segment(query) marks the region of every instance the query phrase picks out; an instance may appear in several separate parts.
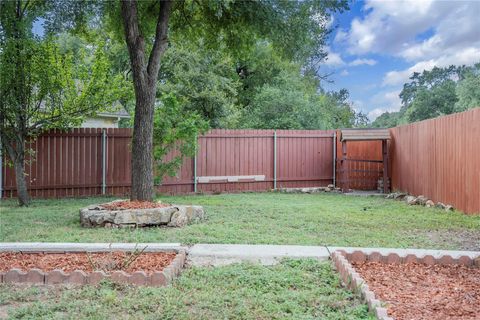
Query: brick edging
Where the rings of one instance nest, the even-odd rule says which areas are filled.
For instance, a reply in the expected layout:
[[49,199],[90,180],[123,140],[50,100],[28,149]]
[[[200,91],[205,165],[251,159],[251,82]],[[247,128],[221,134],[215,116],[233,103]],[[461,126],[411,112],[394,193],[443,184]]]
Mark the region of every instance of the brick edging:
[[12,284],[17,283],[23,283],[52,285],[61,284],[86,285],[87,284],[93,285],[97,284],[104,279],[109,279],[116,283],[138,286],[155,286],[157,287],[169,285],[181,272],[185,264],[186,254],[186,250],[179,250],[171,263],[161,271],[154,271],[149,275],[143,271],[136,271],[132,273],[128,273],[123,271],[114,271],[109,274],[103,271],[86,272],[81,270],[76,270],[68,273],[58,269],[47,272],[40,269],[30,269],[26,271],[14,267],[6,272],[0,272],[0,283]]
[[370,311],[374,313],[378,320],[393,320],[393,318],[389,317],[388,318],[387,309],[381,305],[383,305],[383,303],[375,297],[374,293],[370,290],[368,286],[360,275],[355,271],[350,263],[344,255],[346,253],[339,251],[337,251],[332,254],[332,259],[334,263],[335,267],[339,274],[341,280],[346,286],[348,288],[354,292],[360,294],[362,298],[367,304]]
[[361,295],[362,299],[366,302],[370,311],[374,313],[378,320],[393,320],[393,318],[388,316],[387,310],[384,306],[385,304],[381,300],[377,299],[364,280],[355,270],[350,262],[366,262],[366,261],[390,264],[415,263],[422,263],[426,265],[446,265],[459,264],[459,265],[480,267],[480,257],[474,258],[466,255],[462,255],[455,258],[450,255],[443,255],[436,257],[430,254],[422,255],[409,254],[401,255],[394,253],[383,254],[377,251],[366,253],[361,250],[356,250],[348,253],[344,250],[337,250],[331,254],[334,265],[340,276],[340,278],[344,285],[351,290]]

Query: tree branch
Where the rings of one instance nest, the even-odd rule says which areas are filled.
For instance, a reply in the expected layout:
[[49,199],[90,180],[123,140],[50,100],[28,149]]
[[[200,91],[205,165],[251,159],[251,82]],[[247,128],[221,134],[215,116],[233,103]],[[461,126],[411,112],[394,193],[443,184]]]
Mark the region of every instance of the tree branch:
[[167,47],[168,43],[167,32],[168,34],[168,23],[171,9],[173,2],[169,0],[161,1],[156,29],[156,32],[154,44],[152,50],[150,54],[147,71],[150,78],[150,80],[156,81],[160,65],[160,60]]
[[136,74],[143,83],[144,74],[145,70],[145,45],[143,37],[140,32],[138,22],[136,0],[121,0],[121,12],[123,20],[124,30],[132,68],[134,73],[140,70],[140,74]]

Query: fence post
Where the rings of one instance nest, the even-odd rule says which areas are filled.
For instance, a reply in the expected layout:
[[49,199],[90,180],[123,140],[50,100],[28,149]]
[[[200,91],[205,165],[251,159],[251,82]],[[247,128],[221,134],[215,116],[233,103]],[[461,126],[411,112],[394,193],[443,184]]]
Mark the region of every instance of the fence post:
[[107,158],[106,151],[106,142],[107,144],[106,137],[106,129],[103,129],[102,132],[102,194],[104,195],[106,192],[106,156]]
[[274,190],[278,189],[277,188],[277,134],[275,129],[274,131]]
[[198,136],[195,136],[196,144],[195,149],[194,160],[193,158],[194,164],[194,193],[197,193],[197,156],[199,143]]
[[334,131],[333,138],[333,184],[335,188],[336,186],[336,131]]

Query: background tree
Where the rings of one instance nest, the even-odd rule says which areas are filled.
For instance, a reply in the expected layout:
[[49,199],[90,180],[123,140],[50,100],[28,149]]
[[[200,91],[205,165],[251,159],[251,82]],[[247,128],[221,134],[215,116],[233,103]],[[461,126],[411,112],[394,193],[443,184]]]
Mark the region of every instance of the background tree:
[[83,58],[83,63],[75,63],[72,52],[61,53],[55,38],[51,37],[41,39],[32,33],[32,23],[47,11],[46,2],[19,1],[1,1],[0,6],[0,97],[0,134],[2,138],[2,144],[14,166],[19,204],[26,205],[30,202],[25,179],[25,156],[28,151],[25,146],[27,142],[45,130],[53,128],[67,128],[81,123],[82,118],[111,105],[122,91],[117,79],[109,73],[110,67],[101,47],[95,46],[87,53],[77,53],[78,56],[94,55],[93,62]]
[[456,66],[452,65],[444,68],[435,67],[431,70],[420,73],[416,72],[410,77],[410,82],[404,84],[403,89],[400,94],[402,102],[402,106],[399,112],[388,113],[384,113],[373,122],[373,126],[385,126],[392,127],[401,124],[414,122],[462,111],[472,108],[480,105],[480,64],[468,67],[464,66]]
[[[259,36],[268,39],[287,56],[293,59],[305,59],[308,55],[310,62],[323,55],[321,48],[326,38],[325,22],[319,21],[328,16],[326,11],[346,8],[346,2],[303,1],[185,1],[172,3],[171,1],[144,1],[122,0],[118,11],[113,6],[109,9],[113,16],[120,11],[125,38],[129,53],[136,99],[132,147],[132,200],[152,200],[154,183],[153,174],[153,123],[157,81],[161,59],[168,45],[167,36],[170,18],[172,18],[172,31],[184,30],[185,34],[192,38],[200,38],[217,48],[220,42],[229,48],[239,56],[254,43]],[[117,19],[110,19],[114,23]],[[296,45],[300,41],[303,45]],[[151,43],[147,39],[153,39]]]
[[[197,149],[197,135],[205,132],[208,128],[208,124],[198,112],[192,111],[182,107],[173,94],[171,93],[162,96],[155,110],[154,119],[154,135],[153,139],[154,143],[155,177],[156,183],[160,183],[165,175],[174,176],[180,168],[185,157],[193,157]],[[166,157],[169,153],[173,155],[168,160]]]
[[477,63],[472,67],[465,70],[463,74],[463,79],[459,81],[456,87],[455,92],[457,96],[458,100],[455,106],[455,111],[459,112],[476,107],[480,107],[480,63]]

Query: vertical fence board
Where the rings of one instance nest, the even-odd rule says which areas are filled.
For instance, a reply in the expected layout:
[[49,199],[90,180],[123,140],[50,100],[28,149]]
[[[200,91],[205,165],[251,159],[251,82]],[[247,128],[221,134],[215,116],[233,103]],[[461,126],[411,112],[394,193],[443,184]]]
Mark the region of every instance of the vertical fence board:
[[434,201],[449,204],[467,213],[480,213],[480,107],[468,111],[397,127],[391,129],[392,142],[390,151],[392,155],[391,160],[392,184],[394,189],[402,190],[417,195],[423,194]]
[[[422,194],[434,200],[450,204],[467,213],[480,213],[480,108],[390,129],[392,139],[389,143],[390,174],[393,188],[418,195]],[[101,194],[102,174],[102,129],[83,128],[66,131],[52,130],[28,143],[27,147],[34,151],[26,163],[27,183],[32,197],[62,197]],[[198,192],[229,192],[250,190],[259,191],[273,188],[274,172],[274,130],[234,130],[216,129],[198,138],[197,176],[230,176],[265,175],[265,181],[242,181],[235,182],[219,181],[197,184]],[[333,147],[332,130],[277,130],[277,187],[296,187],[323,186],[332,183]],[[107,194],[124,195],[130,191],[131,154],[130,141],[132,129],[107,129]],[[379,163],[345,163],[342,168],[338,160],[336,175],[339,185],[343,179],[362,177],[365,183],[352,183],[351,188],[366,189],[375,189],[383,165]],[[167,177],[157,189],[161,192],[176,194],[192,192],[194,187],[193,159],[187,158],[175,177]],[[381,142],[347,142],[347,157],[375,160],[382,159]],[[4,154],[3,181],[4,197],[16,197],[14,169],[7,165],[8,157]],[[351,177],[345,177],[342,171],[347,165],[358,172],[351,173]],[[342,143],[337,140],[337,160],[342,158]],[[171,153],[167,156],[170,160],[175,155]],[[376,170],[377,172],[366,172],[360,170]]]

